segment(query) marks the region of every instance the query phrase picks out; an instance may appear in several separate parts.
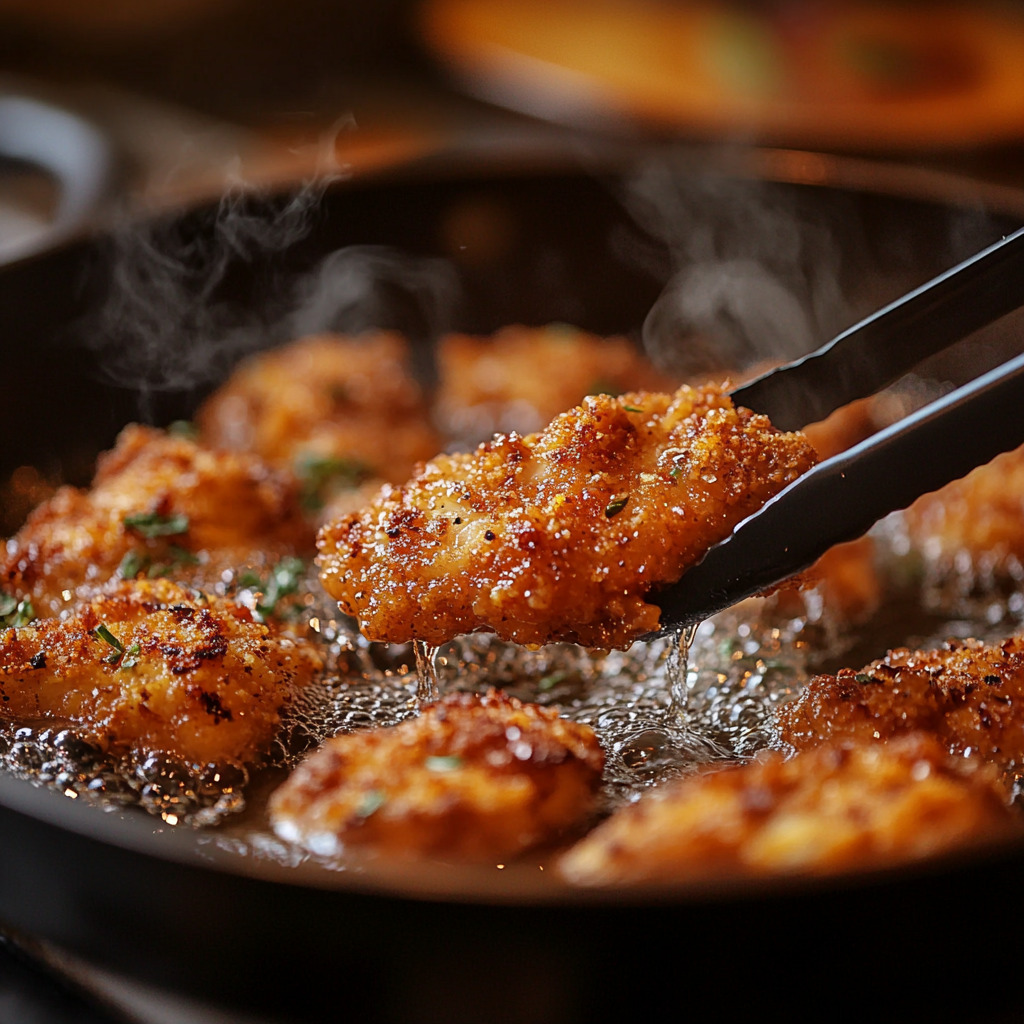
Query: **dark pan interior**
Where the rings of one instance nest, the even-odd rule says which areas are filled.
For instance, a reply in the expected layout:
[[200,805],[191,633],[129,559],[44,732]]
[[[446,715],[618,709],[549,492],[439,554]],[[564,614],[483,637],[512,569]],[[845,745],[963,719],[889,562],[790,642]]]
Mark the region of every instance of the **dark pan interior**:
[[[88,836],[88,828],[64,828],[53,801],[38,815],[0,798],[0,921],[149,980],[295,1019],[383,1021],[584,1021],[695,1013],[900,1018],[922,1014],[990,1021],[1015,1007],[1012,981],[1023,950],[1017,923],[1024,908],[1020,855],[1008,854],[902,875],[736,894],[688,892],[686,899],[609,900],[565,905],[514,906],[333,888],[314,889],[162,859]],[[202,344],[225,345],[221,374],[241,352],[286,338],[303,283],[327,254],[347,246],[389,246],[400,266],[429,269],[438,301],[424,302],[389,270],[375,286],[376,303],[334,313],[336,325],[400,327],[423,347],[443,328],[485,333],[511,322],[567,321],[600,333],[639,334],[644,318],[685,254],[637,227],[621,202],[626,186],[622,176],[548,175],[359,183],[335,187],[305,212],[304,234],[264,247],[225,230],[225,207],[208,207],[167,218],[130,234],[84,241],[0,272],[0,353],[6,386],[0,405],[1,476],[27,463],[74,482],[87,481],[94,458],[132,418],[166,422],[189,415],[217,380],[209,368],[186,384],[176,375],[174,345],[144,365],[150,387],[129,387],[135,315],[159,323],[147,337],[173,338],[179,323]],[[898,198],[746,182],[741,187],[831,232],[841,301],[817,312],[830,334],[1016,226],[997,217]],[[144,284],[153,251],[188,263],[174,305],[122,303],[98,317],[126,264]],[[272,197],[233,205],[230,212],[284,223],[291,214],[287,201]],[[734,223],[708,200],[708,223]],[[421,262],[442,257],[449,269]]]

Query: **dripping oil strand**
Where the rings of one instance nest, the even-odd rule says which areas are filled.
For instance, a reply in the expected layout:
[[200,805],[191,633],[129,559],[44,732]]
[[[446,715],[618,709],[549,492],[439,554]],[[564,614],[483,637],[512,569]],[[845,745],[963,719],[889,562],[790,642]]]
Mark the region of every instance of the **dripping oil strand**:
[[439,647],[431,645],[416,639],[413,643],[417,678],[417,702],[422,705],[440,699],[440,692],[435,662]]
[[685,627],[678,632],[666,666],[666,671],[670,701],[669,717],[678,728],[685,732],[688,727],[689,692],[687,682],[690,650],[696,635],[697,624]]

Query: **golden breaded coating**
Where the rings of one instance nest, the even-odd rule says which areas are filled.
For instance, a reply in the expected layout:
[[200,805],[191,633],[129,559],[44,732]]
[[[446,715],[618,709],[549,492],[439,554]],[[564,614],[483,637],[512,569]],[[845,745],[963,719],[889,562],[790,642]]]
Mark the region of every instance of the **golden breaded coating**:
[[854,739],[863,741],[887,740],[907,732],[922,731],[934,735],[951,753],[979,755],[1007,770],[1024,768],[1024,638],[1014,637],[990,647],[975,641],[949,641],[945,649],[927,652],[897,649],[859,672],[847,668],[834,675],[815,676],[796,700],[777,709],[772,745],[802,750],[827,742]]
[[311,530],[304,520],[295,483],[251,454],[213,452],[188,439],[133,424],[122,431],[113,450],[101,456],[90,492],[65,486],[32,513],[20,531],[0,551],[0,591],[18,599],[30,599],[38,616],[58,615],[84,583],[92,588],[114,576],[121,566],[126,575],[152,571],[188,580],[200,553],[226,568],[251,560],[254,552],[272,555],[299,553],[312,548]]
[[921,497],[906,511],[905,516],[911,539],[932,556],[951,562],[961,550],[974,556],[989,555],[997,564],[1011,555],[1024,562],[1024,447],[1000,455],[990,462],[938,491]]
[[226,600],[202,596],[168,580],[116,582],[108,593],[81,607],[65,621],[51,620],[0,632],[0,717],[22,722],[48,718],[73,725],[104,750],[166,753],[192,762],[257,761],[267,752],[292,688],[305,685],[320,668],[320,658],[304,644],[276,636],[268,627],[253,622],[249,613]]
[[561,324],[538,328],[516,325],[503,328],[490,338],[451,334],[441,341],[438,351],[440,385],[437,400],[437,420],[449,434],[476,443],[498,432],[536,432],[563,411],[576,405],[589,394],[668,390],[679,384],[660,374],[626,338],[602,338]]
[[577,884],[592,885],[693,880],[715,877],[793,873],[824,874],[886,866],[1023,836],[1024,826],[995,777],[995,769],[974,759],[951,758],[932,737],[912,734],[890,744],[824,746],[788,761],[776,753],[744,766],[683,779],[620,811],[575,846],[561,861],[562,874]]
[[393,854],[450,856],[471,859],[509,857],[534,845],[551,841],[580,824],[592,813],[604,759],[592,729],[560,718],[555,710],[522,702],[493,690],[484,696],[454,693],[424,708],[420,716],[390,728],[336,736],[310,757],[271,798],[270,815],[277,834],[321,853],[335,853],[348,846],[370,847]]
[[531,436],[500,435],[471,454],[439,455],[401,489],[384,488],[370,508],[327,525],[319,535],[321,582],[345,612],[357,618],[367,638],[400,642],[416,638],[437,645],[459,634],[485,629],[523,645],[565,641],[601,648],[626,647],[637,637],[658,627],[660,610],[644,599],[654,585],[674,581],[712,545],[815,462],[813,449],[800,434],[782,434],[766,418],[735,407],[718,386],[683,387],[673,395],[639,393],[616,398],[596,395],[557,419],[546,430]]
[[335,493],[374,477],[398,483],[407,479],[416,463],[432,457],[443,447],[431,425],[420,388],[412,376],[407,343],[395,333],[379,333],[350,338],[327,334],[308,337],[246,360],[200,410],[197,419],[204,441],[217,448],[257,453],[270,464],[296,472],[306,485],[308,504],[314,508]]

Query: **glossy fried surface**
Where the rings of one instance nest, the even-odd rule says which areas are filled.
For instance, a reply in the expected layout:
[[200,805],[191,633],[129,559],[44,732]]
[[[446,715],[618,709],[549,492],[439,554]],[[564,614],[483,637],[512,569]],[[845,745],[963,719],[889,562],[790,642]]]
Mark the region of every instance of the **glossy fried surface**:
[[476,444],[497,432],[525,434],[539,430],[560,413],[592,394],[669,390],[679,382],[666,379],[626,338],[603,338],[560,324],[539,328],[516,325],[503,328],[491,337],[450,335],[441,340],[437,354],[440,376],[437,410],[438,420],[449,434]]
[[644,598],[655,584],[673,581],[738,523],[815,462],[814,451],[801,434],[780,434],[765,418],[734,407],[722,388],[710,385],[697,390],[685,386],[672,395],[638,393],[617,398],[599,395],[555,419],[546,430],[531,436],[500,435],[470,454],[438,456],[401,489],[385,488],[368,509],[328,524],[318,540],[322,584],[371,639],[399,642],[416,638],[435,644],[474,630],[490,630],[507,640],[534,645],[559,640],[602,648],[623,647],[658,625],[660,610]]
[[911,538],[931,557],[950,562],[962,551],[974,557],[985,555],[996,565],[1012,556],[1019,562],[1024,560],[1024,447],[1001,455],[962,478],[933,493],[921,497],[906,511],[905,516]]
[[421,390],[412,375],[407,343],[397,334],[377,333],[351,338],[328,334],[312,336],[244,361],[197,415],[204,441],[215,447],[256,453],[271,464],[299,473],[309,487],[311,502],[371,478],[400,482],[408,478],[415,464],[436,454],[443,447],[429,421]]
[[295,482],[248,453],[211,452],[189,439],[133,424],[122,431],[113,450],[101,456],[91,491],[64,487],[32,512],[22,529],[0,549],[0,591],[17,598],[29,598],[38,616],[53,616],[116,574],[123,563],[130,574],[153,572],[188,580],[199,558],[232,567],[250,560],[254,553],[270,556],[305,552],[311,545],[311,531],[303,518]]
[[917,734],[887,744],[823,746],[787,761],[778,753],[744,766],[684,779],[620,811],[575,846],[561,861],[561,872],[573,882],[585,885],[691,880],[733,875],[824,874],[885,866],[1024,835],[1024,827],[995,778],[995,769],[974,759],[951,758],[934,738]]
[[167,753],[192,762],[257,761],[267,751],[291,689],[306,684],[320,667],[319,657],[302,643],[276,636],[267,626],[253,622],[248,612],[223,599],[201,596],[168,580],[139,580],[112,584],[108,593],[77,609],[66,621],[44,620],[32,626],[0,631],[0,717],[22,721],[49,719],[72,724],[104,750]]
[[1008,771],[1024,767],[1024,638],[1015,637],[988,647],[976,641],[950,641],[943,650],[923,652],[898,649],[861,670],[843,669],[836,675],[815,676],[796,700],[778,708],[772,744],[802,751],[824,742],[844,740],[886,740],[916,730],[934,735],[952,754],[976,754]]
[[271,798],[271,818],[278,835],[327,855],[348,847],[364,846],[395,854],[452,856],[469,859],[508,857],[534,845],[554,839],[586,819],[592,811],[604,759],[592,729],[559,718],[555,710],[521,702],[494,690],[483,696],[454,693],[424,708],[420,716],[392,728],[357,732],[333,738],[307,760]]

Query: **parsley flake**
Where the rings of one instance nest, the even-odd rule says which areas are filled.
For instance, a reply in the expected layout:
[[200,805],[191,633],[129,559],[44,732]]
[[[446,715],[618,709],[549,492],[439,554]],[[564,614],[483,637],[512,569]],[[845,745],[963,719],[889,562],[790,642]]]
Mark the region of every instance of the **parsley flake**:
[[558,670],[540,679],[537,686],[539,691],[546,692],[551,690],[568,677],[568,672],[562,670]]
[[281,559],[265,580],[254,572],[248,571],[240,574],[238,582],[241,587],[262,592],[254,608],[261,620],[275,613],[283,614],[276,608],[281,599],[294,594],[298,589],[304,575],[306,566],[303,560],[289,555]]
[[195,424],[187,420],[176,420],[169,425],[166,432],[171,436],[193,441],[198,439],[199,435],[199,431]]
[[642,413],[645,411],[641,408],[636,406],[626,404],[623,407],[626,411],[634,413]]
[[382,791],[374,789],[367,792],[356,808],[354,813],[359,817],[364,819],[369,817],[384,805],[387,799],[386,795]]
[[122,659],[120,667],[125,670],[133,668],[137,663],[139,654],[142,652],[139,643],[132,643],[124,653],[124,658]]
[[0,591],[0,628],[20,628],[27,625],[37,617],[30,599],[26,598],[20,601]]
[[114,649],[112,653],[103,658],[105,662],[112,665],[117,663],[125,653],[123,644],[109,629],[106,625],[101,623],[92,632],[96,636]]
[[188,516],[178,513],[170,515],[163,515],[153,512],[134,514],[124,517],[122,521],[126,527],[147,538],[153,538],[178,535],[186,533],[189,527],[189,520]]
[[629,495],[614,498],[607,506],[605,510],[606,517],[611,518],[620,513],[627,505],[629,500]]
[[302,483],[301,500],[307,511],[315,512],[321,509],[329,492],[337,490],[349,490],[357,487],[366,480],[373,476],[373,471],[365,464],[356,459],[307,453],[298,457],[296,464],[296,473]]
[[855,681],[862,684],[872,683],[875,681],[871,675],[864,673],[860,673],[855,676]]
[[440,773],[445,773],[455,771],[463,766],[463,758],[453,755],[451,756],[431,756],[426,758],[424,763],[426,768],[430,771]]

